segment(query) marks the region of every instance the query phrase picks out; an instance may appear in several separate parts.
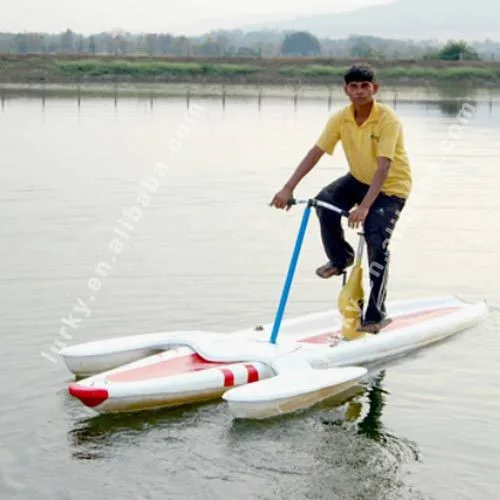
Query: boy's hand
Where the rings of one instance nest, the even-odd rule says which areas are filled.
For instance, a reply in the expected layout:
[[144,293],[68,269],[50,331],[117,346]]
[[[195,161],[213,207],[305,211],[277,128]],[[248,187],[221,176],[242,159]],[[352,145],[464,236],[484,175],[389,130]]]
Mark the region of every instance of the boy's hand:
[[286,209],[287,211],[292,207],[288,203],[293,197],[293,190],[285,187],[275,195],[273,199],[270,204],[270,205],[280,209]]
[[362,205],[360,205],[350,213],[348,220],[348,226],[351,228],[358,228],[360,224],[363,224],[369,212],[369,208],[367,208]]

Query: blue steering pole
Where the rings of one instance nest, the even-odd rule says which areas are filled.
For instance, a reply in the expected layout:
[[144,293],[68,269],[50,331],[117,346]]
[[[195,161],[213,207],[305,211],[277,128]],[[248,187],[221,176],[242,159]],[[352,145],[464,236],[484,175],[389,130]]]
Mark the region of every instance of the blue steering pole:
[[331,210],[345,217],[349,217],[349,212],[328,203],[316,199],[298,200],[293,199],[288,203],[291,205],[302,203],[306,203],[306,207],[304,211],[294,249],[292,255],[284,286],[272,330],[270,339],[270,343],[275,344],[283,317],[294,275],[309,219],[312,206],[319,206]]
[[[271,343],[275,344],[283,317],[290,290],[297,264],[300,252],[304,238],[310,215],[312,202],[308,202],[303,214],[294,249],[292,255],[284,286],[275,319],[270,339]],[[294,199],[291,203],[295,203]]]

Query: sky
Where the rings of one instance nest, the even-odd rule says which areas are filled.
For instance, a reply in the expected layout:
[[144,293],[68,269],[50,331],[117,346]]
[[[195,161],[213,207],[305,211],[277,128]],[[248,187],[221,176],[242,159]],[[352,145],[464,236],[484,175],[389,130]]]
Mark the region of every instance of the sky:
[[56,33],[64,31],[68,28],[86,35],[103,31],[124,30],[134,33],[149,32],[194,35],[218,28],[228,29],[247,25],[254,22],[265,21],[286,20],[309,15],[340,12],[371,5],[389,3],[395,0],[307,0],[253,0],[246,3],[235,0],[71,0],[0,0],[0,32],[19,32],[30,31]]

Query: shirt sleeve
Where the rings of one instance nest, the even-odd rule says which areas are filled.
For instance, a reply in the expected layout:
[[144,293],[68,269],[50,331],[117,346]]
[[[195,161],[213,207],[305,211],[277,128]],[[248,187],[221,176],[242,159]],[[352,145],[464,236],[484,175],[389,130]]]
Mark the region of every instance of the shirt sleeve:
[[317,141],[315,145],[327,153],[332,155],[336,145],[341,137],[340,133],[341,129],[342,115],[338,113],[330,118],[327,123],[321,135]]
[[396,148],[401,132],[401,123],[395,120],[391,120],[382,126],[382,127],[378,143],[377,153],[377,157],[384,157],[388,158],[392,160],[394,157]]

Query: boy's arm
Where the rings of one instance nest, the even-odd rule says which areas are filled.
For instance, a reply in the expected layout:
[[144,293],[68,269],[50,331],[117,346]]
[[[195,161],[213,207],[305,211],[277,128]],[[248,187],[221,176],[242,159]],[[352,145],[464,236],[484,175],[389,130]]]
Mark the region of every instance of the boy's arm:
[[306,174],[311,171],[321,158],[325,152],[322,149],[315,145],[310,149],[306,155],[302,160],[290,178],[287,182],[284,187],[290,189],[292,192]]
[[321,158],[325,152],[322,149],[315,145],[309,150],[283,188],[276,194],[270,204],[278,208],[290,208],[287,204],[289,200],[293,197],[293,192],[295,188],[304,177],[311,171]]

